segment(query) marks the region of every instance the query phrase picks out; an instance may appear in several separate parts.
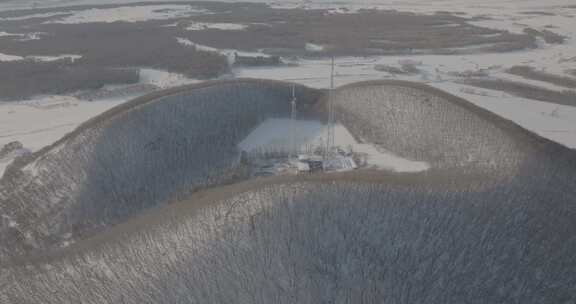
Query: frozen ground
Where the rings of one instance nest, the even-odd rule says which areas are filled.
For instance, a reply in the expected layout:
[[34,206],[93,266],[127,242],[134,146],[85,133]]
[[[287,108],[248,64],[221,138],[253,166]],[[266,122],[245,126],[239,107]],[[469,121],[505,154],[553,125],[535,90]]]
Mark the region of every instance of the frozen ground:
[[[268,119],[263,122],[246,137],[238,146],[241,150],[249,152],[257,150],[264,151],[287,151],[291,150],[290,144],[292,140],[299,153],[310,153],[317,149],[322,147],[325,143],[326,130],[325,125],[318,121],[308,120],[297,120],[293,125],[290,119]],[[358,143],[344,125],[336,124],[334,132],[335,136],[334,145],[343,149],[348,150],[348,149],[365,157],[367,167],[383,169],[399,172],[415,172],[424,171],[430,168],[428,164],[424,162],[413,161],[399,157],[379,147],[366,143]],[[290,130],[293,130],[293,138]]]

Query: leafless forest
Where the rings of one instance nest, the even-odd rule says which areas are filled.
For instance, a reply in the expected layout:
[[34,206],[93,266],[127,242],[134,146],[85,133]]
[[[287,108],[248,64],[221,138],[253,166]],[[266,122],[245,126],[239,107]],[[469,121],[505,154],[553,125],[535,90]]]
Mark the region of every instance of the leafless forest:
[[498,79],[470,79],[463,82],[467,84],[483,88],[502,91],[525,98],[539,100],[564,105],[574,106],[576,103],[576,93],[572,90],[557,91],[535,86],[521,82]]
[[[432,169],[423,173],[399,173],[365,170],[337,174],[246,179],[238,162],[237,142],[262,120],[269,117],[287,117],[291,84],[270,81],[238,80],[203,84],[155,93],[120,106],[88,122],[57,143],[10,167],[0,182],[0,213],[9,215],[0,224],[0,283],[0,302],[11,303],[285,303],[415,303],[505,303],[565,303],[575,297],[575,215],[576,156],[573,151],[535,135],[464,100],[423,85],[401,82],[370,82],[341,87],[334,96],[340,114],[338,118],[358,138],[394,149],[398,155],[431,163]],[[298,86],[299,112],[322,119],[323,92]]]

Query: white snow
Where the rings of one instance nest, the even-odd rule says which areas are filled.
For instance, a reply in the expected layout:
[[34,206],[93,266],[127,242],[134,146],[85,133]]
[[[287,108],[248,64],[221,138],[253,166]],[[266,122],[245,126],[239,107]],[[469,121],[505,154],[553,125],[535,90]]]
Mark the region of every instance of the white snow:
[[140,22],[150,20],[156,20],[171,19],[190,16],[192,14],[207,13],[206,10],[194,8],[189,5],[153,5],[149,6],[131,6],[106,9],[92,9],[74,12],[73,15],[49,22],[52,23],[73,24],[102,22],[106,23],[119,22]]
[[[548,0],[544,2],[540,0],[483,0],[479,1],[465,0],[445,0],[441,1],[419,0],[408,1],[388,0],[365,0],[359,1],[355,0],[345,1],[321,0],[284,0],[280,1],[276,0],[251,0],[250,2],[268,3],[275,7],[288,8],[332,8],[333,13],[353,12],[359,9],[368,9],[372,8],[381,9],[388,9],[407,10],[422,13],[440,11],[456,11],[477,13],[483,13],[507,11],[533,10],[543,10],[565,6],[574,4],[573,0]],[[0,10],[26,9],[34,7],[38,8],[57,7],[63,7],[73,5],[120,4],[127,3],[133,3],[135,0],[72,0],[68,1],[56,0],[45,0],[41,1],[31,0],[19,0],[0,3]],[[137,2],[173,2],[170,0],[140,0]],[[245,0],[214,0],[224,2],[245,2]]]
[[178,38],[176,38],[178,42],[179,43],[185,46],[195,46],[195,42],[194,44],[191,40],[188,39],[176,37]]
[[82,58],[84,56],[79,55],[75,55],[65,54],[66,55],[52,56],[36,56],[24,57],[26,58],[30,58],[37,61],[41,61],[48,62],[60,60],[65,59],[69,59],[73,62],[77,60]]
[[43,35],[47,35],[47,33],[41,32],[31,32],[33,33],[28,33],[24,35],[23,36],[25,37],[18,40],[22,41],[26,41],[37,40],[41,39]]
[[25,57],[0,53],[0,62],[17,61],[27,60],[44,62],[48,62],[60,60],[65,59],[71,59],[73,62],[78,59],[82,58],[82,56],[78,55],[71,55],[65,54],[67,55],[51,56],[25,56]]
[[310,43],[306,43],[305,46],[305,50],[311,52],[319,52],[324,50],[326,48],[322,45],[321,45]]
[[5,21],[24,20],[34,18],[52,18],[54,19],[44,22],[46,23],[74,24],[104,22],[102,23],[123,22],[140,22],[150,20],[157,20],[172,19],[189,16],[208,13],[208,11],[188,5],[180,4],[182,5],[158,5],[136,6],[130,6],[111,8],[98,8],[79,10],[68,10],[64,8],[62,11],[46,13],[25,15],[16,17],[5,17],[0,19]]
[[20,38],[16,40],[23,41],[37,40],[41,39],[41,35],[45,35],[48,33],[40,32],[33,32],[24,34],[20,33],[10,33],[6,32],[2,31],[4,32],[0,32],[0,37],[20,37]]
[[[123,102],[123,101],[114,100],[93,102],[83,102],[68,96],[41,96],[32,101],[19,101],[4,102],[0,103],[0,148],[11,141],[19,141],[28,149],[34,152],[56,141],[66,134],[75,129],[78,125],[91,118]],[[0,164],[0,175],[2,174],[5,167],[13,159],[5,159]]]
[[25,101],[19,102],[15,101],[0,103],[0,146],[12,141],[18,140],[23,143],[24,147],[34,151],[52,143],[68,132],[72,131],[76,126],[90,118],[120,103],[112,101],[94,102],[82,102],[72,97],[62,96],[42,96],[33,101]]
[[0,62],[17,61],[22,60],[25,58],[20,56],[11,55],[0,53]]
[[14,17],[4,17],[0,18],[0,21],[12,21],[25,20],[35,18],[48,18],[57,16],[67,14],[67,12],[51,12],[49,13],[43,13],[35,14],[25,15]]
[[196,43],[188,39],[182,38],[176,38],[178,42],[179,43],[185,46],[195,47],[196,49],[201,51],[212,52],[222,54],[226,54],[231,50],[219,49],[208,46]]
[[209,29],[226,30],[235,31],[239,30],[243,30],[247,28],[247,26],[242,24],[228,23],[211,23],[195,22],[185,28],[187,29],[185,30],[196,31],[205,30]]
[[2,31],[0,33],[0,37],[4,37],[19,36],[24,36],[24,34],[12,33],[10,33]]
[[[526,99],[513,96],[497,91],[474,88],[451,83],[437,83],[432,85],[461,97],[479,106],[489,110],[509,120],[513,121],[523,127],[541,136],[563,144],[568,147],[576,149],[576,107],[555,104]],[[461,90],[467,88],[477,92],[485,92],[481,95],[466,93],[467,90]]]
[[[290,144],[292,140],[299,153],[312,153],[315,149],[324,146],[326,133],[325,125],[318,121],[308,120],[298,120],[292,125],[291,119],[282,119],[277,118],[265,120],[244,139],[239,145],[240,149],[247,152],[260,150],[279,151],[288,151],[292,149]],[[425,162],[413,161],[395,155],[390,152],[383,149],[367,143],[358,143],[350,133],[343,125],[337,124],[335,127],[335,136],[334,145],[345,149],[349,148],[356,153],[363,154],[366,158],[367,166],[375,168],[390,170],[398,172],[418,172],[427,170],[431,167]],[[291,139],[290,130],[294,130],[294,137]]]
[[199,80],[187,78],[186,76],[179,74],[160,70],[150,69],[140,69],[140,83],[147,84],[152,84],[157,86],[161,88],[167,88],[182,85],[195,83],[200,82]]
[[220,49],[200,44],[194,42],[188,39],[184,38],[177,37],[177,42],[185,46],[195,47],[197,51],[202,51],[211,52],[223,55],[227,57],[229,64],[233,64],[235,59],[234,55],[237,54],[241,56],[251,56],[256,57],[261,56],[266,57],[268,55],[260,51],[256,52],[251,52],[243,51],[232,49]]
[[[72,96],[50,95],[46,96],[37,96],[29,100],[0,102],[0,148],[11,141],[20,141],[25,147],[33,152],[51,144],[73,130],[82,123],[113,107],[121,104],[135,97],[131,96],[97,100],[89,102],[79,100]],[[187,78],[183,75],[152,69],[141,69],[141,83],[155,85],[161,88],[165,88],[198,82],[198,80]],[[13,157],[0,160],[0,177],[5,168],[14,158]]]

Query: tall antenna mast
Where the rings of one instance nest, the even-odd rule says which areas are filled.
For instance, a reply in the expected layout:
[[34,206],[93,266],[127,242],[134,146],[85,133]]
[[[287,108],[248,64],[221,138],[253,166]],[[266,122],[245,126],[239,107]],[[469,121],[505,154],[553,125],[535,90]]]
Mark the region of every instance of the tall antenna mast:
[[335,117],[333,99],[334,84],[335,68],[335,58],[336,57],[332,56],[331,63],[331,82],[329,103],[330,103],[330,136],[330,153],[334,147],[335,137]]
[[290,133],[290,142],[289,159],[292,161],[294,158],[294,154],[296,153],[295,132],[296,109],[296,100],[295,89],[295,85],[292,85],[292,91],[291,108],[291,112]]
[[326,164],[327,160],[331,157],[332,152],[334,143],[334,117],[333,98],[334,80],[335,62],[335,58],[336,57],[332,56],[331,61],[330,87],[328,94],[328,103],[327,101],[328,109],[327,131],[326,138],[326,145],[324,155],[324,169],[326,169]]

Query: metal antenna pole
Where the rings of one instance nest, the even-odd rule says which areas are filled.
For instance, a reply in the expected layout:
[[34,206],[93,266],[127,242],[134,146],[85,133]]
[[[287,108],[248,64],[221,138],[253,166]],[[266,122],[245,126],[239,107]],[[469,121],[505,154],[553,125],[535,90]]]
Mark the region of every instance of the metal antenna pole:
[[291,108],[291,112],[290,133],[290,146],[289,157],[291,161],[293,160],[295,151],[296,151],[295,135],[295,131],[296,109],[296,102],[295,89],[295,85],[292,85],[292,91]]
[[333,99],[334,84],[335,64],[335,58],[336,57],[332,56],[331,63],[331,77],[330,98],[330,153],[334,147],[335,135],[335,117]]
[[331,158],[332,147],[334,143],[333,118],[334,119],[332,99],[333,95],[334,83],[334,65],[335,59],[332,55],[331,62],[330,89],[329,88],[327,105],[328,107],[328,113],[326,139],[323,165],[324,163],[324,170],[326,170],[326,164],[330,157]]

